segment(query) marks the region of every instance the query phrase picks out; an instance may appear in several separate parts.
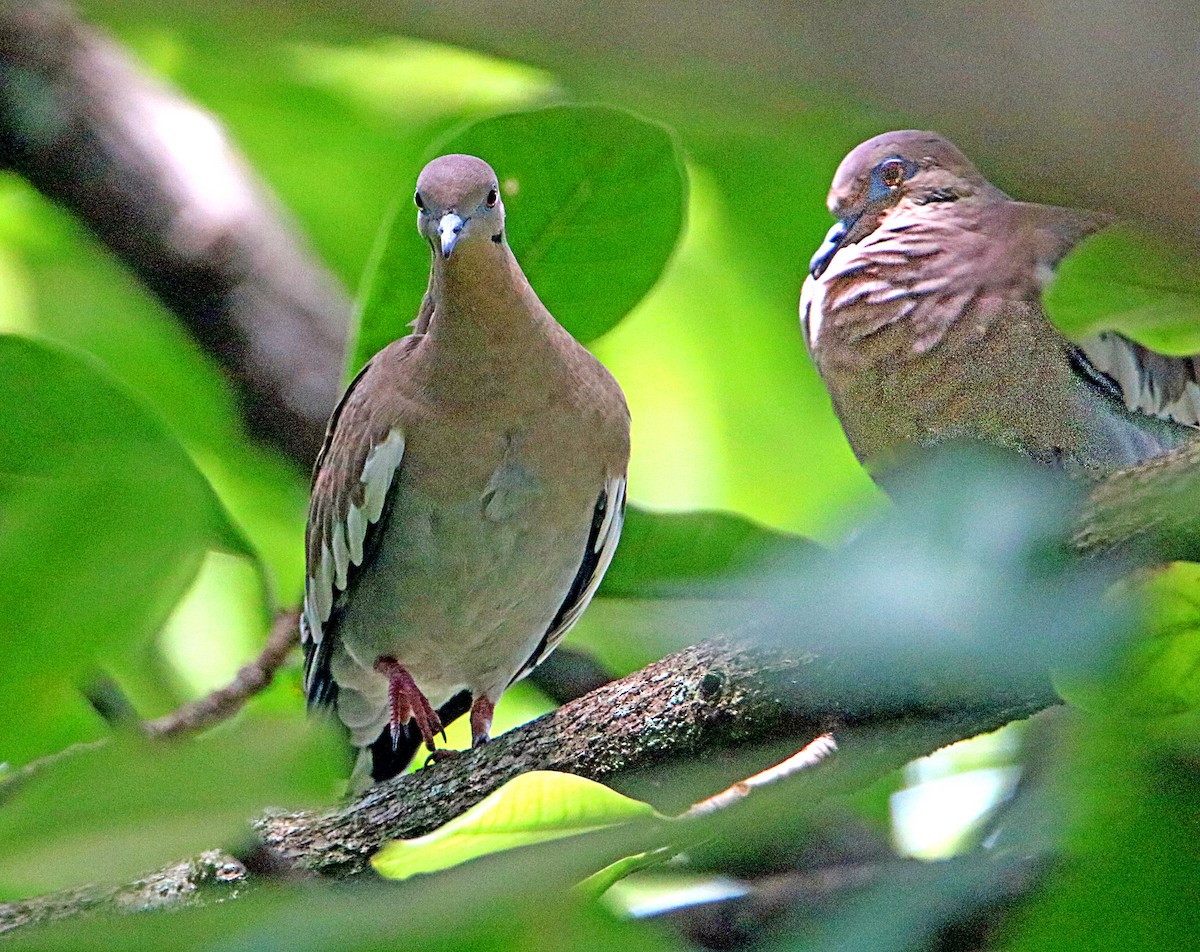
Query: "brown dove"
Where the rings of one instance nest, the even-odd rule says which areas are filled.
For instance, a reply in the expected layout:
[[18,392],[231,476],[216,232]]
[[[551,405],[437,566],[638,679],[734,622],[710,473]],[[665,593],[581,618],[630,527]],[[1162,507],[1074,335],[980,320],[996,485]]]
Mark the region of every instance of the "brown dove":
[[1109,222],[1107,215],[1016,201],[988,182],[952,143],[932,132],[900,131],[876,136],[850,151],[835,173],[827,204],[837,221],[813,258],[800,300],[801,323],[805,340],[854,452],[862,460],[881,460],[902,445],[968,438],[1007,446],[1045,463],[1094,476],[1170,450],[1195,438],[1200,421],[1200,356],[1168,358],[1115,333],[1103,333],[1073,343],[1047,320],[1040,297],[1060,260],[1083,238]]
[[499,696],[549,655],[587,606],[612,558],[623,523],[630,418],[620,387],[608,371],[551,316],[530,285],[508,244],[498,178],[488,163],[468,155],[446,155],[427,164],[417,181],[418,230],[433,250],[429,287],[412,334],[385,347],[358,374],[333,414],[314,471],[306,540],[307,573],[302,621],[306,693],[311,707],[332,706],[362,752],[357,773],[380,781],[402,770],[422,742],[432,751],[443,725],[469,708],[473,746],[486,742]]

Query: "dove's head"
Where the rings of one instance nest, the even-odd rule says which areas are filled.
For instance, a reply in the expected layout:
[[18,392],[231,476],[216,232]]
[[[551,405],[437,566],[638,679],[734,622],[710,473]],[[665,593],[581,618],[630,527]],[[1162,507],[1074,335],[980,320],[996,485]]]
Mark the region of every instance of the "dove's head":
[[839,248],[858,241],[873,232],[889,211],[905,200],[915,206],[979,196],[987,200],[1003,200],[1007,196],[988,182],[958,148],[944,138],[932,132],[906,130],[882,134],[860,144],[845,157],[836,171],[828,197],[828,206],[837,221],[812,260],[809,271],[818,278]]
[[485,162],[477,157],[461,154],[452,154],[439,157],[428,163],[419,175],[414,200],[418,208],[418,230],[430,243],[436,255],[448,259],[456,248],[464,248],[482,242],[502,243],[504,239],[504,206],[500,199],[498,179],[493,169]]

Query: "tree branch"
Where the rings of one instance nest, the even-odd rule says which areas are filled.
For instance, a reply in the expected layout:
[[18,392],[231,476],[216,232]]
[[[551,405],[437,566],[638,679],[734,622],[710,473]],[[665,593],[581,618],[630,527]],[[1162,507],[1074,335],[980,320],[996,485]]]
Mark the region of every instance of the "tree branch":
[[1140,562],[1200,561],[1200,442],[1200,438],[1190,445],[1114,474],[1099,483],[1092,491],[1078,520],[1072,543],[1086,554],[1116,552]]
[[[464,811],[517,774],[532,770],[561,770],[628,790],[651,773],[703,759],[713,764],[721,753],[756,751],[764,767],[778,760],[781,750],[795,750],[832,729],[839,742],[835,785],[856,786],[912,759],[955,741],[990,731],[1058,702],[1049,682],[1014,696],[982,699],[971,709],[937,709],[908,703],[902,710],[886,702],[857,697],[848,711],[842,703],[805,699],[829,697],[830,666],[815,658],[798,659],[747,644],[715,641],[688,648],[499,737],[483,747],[373,787],[349,805],[325,813],[300,813],[264,818],[255,824],[266,845],[293,864],[324,875],[345,876],[363,872],[371,855],[387,840],[426,834]],[[713,783],[710,775],[689,781],[674,775],[672,795],[688,802],[697,798],[692,787]],[[723,784],[740,778],[744,762],[723,764]],[[824,764],[793,778],[799,782],[826,769]]]
[[79,217],[187,327],[204,349],[218,360],[235,384],[248,427],[256,437],[281,449],[307,471],[322,441],[325,422],[340,393],[349,304],[344,291],[299,238],[297,229],[231,144],[213,118],[140,70],[114,42],[76,20],[68,7],[52,0],[0,3],[0,165],[13,170]]
[[[846,704],[828,701],[832,661],[809,656],[801,659],[746,643],[724,641],[693,646],[498,737],[486,745],[374,787],[350,803],[331,810],[266,816],[253,824],[278,867],[340,878],[365,872],[372,854],[387,840],[425,834],[467,809],[517,774],[534,769],[563,770],[633,792],[648,782],[658,794],[645,794],[666,809],[682,807],[744,776],[748,763],[766,767],[832,729],[838,739],[839,754],[790,778],[789,783],[815,797],[858,787],[916,757],[1030,715],[1058,701],[1049,682],[1010,696],[983,698],[969,708],[950,709],[857,698]],[[152,879],[160,896],[187,899],[200,883],[213,883],[213,861],[195,866],[180,863],[126,889],[93,891],[74,903],[58,895],[0,906],[0,927],[57,919],[88,909],[124,910]],[[222,881],[235,882],[247,874],[224,857]],[[709,768],[701,777],[689,772],[699,762]],[[663,804],[664,789],[679,802]],[[668,769],[670,785],[661,784]]]
[[[671,923],[687,940],[703,949],[774,948],[796,934],[816,935],[834,947],[843,947],[835,939],[847,939],[829,924],[836,914],[853,905],[862,919],[875,924],[855,934],[856,947],[873,948],[882,935],[894,936],[899,929],[907,940],[892,947],[936,950],[940,952],[974,952],[992,947],[1007,920],[1027,900],[1047,870],[1045,857],[1008,853],[979,852],[936,862],[892,857],[865,862],[830,863],[815,868],[768,876],[751,882],[743,895],[679,907],[646,918]],[[974,879],[971,887],[947,898],[948,889],[927,896],[926,920],[917,927],[911,922],[894,921],[896,888],[902,883],[913,892],[936,876]]]

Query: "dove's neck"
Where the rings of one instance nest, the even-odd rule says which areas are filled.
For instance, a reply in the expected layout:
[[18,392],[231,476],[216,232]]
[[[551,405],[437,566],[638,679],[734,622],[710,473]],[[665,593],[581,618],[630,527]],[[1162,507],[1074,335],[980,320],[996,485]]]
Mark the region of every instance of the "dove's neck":
[[450,259],[434,257],[430,286],[433,308],[427,331],[430,344],[443,355],[461,362],[508,360],[545,338],[553,321],[530,286],[506,242],[488,241],[457,248]]

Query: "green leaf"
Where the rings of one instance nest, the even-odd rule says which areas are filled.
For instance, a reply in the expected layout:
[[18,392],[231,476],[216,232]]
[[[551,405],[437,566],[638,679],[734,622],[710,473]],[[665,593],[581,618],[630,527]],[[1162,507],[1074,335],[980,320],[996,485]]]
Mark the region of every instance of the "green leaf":
[[1197,837],[1197,805],[1200,801],[1200,776],[1196,769],[1196,752],[1200,747],[1200,724],[1195,717],[1172,719],[1168,722],[1091,715],[1077,719],[1068,740],[1048,752],[1053,795],[1043,822],[1064,839],[1055,873],[1017,910],[996,947],[1020,952],[1049,949],[1065,952],[1153,952],[1194,947],[1200,864],[1200,841]]
[[1196,276],[1194,258],[1163,237],[1129,225],[1117,225],[1091,237],[1062,262],[1056,280],[1046,293],[1046,305],[1054,320],[1070,332],[1078,333],[1102,326],[1119,328],[1166,350],[1190,353],[1200,349],[1200,280]]
[[6,621],[1,635],[6,662],[0,672],[0,723],[22,726],[0,738],[0,758],[18,763],[96,734],[100,726],[73,687],[97,669],[147,667],[147,640],[158,631],[194,576],[207,549],[218,549],[250,557],[254,554],[186,453],[151,411],[91,359],[44,343],[0,334],[0,499],[0,609]]
[[383,847],[371,861],[376,870],[388,878],[401,879],[446,869],[479,857],[524,846],[577,835],[634,820],[659,816],[650,805],[624,796],[599,783],[569,774],[550,771],[532,771],[515,777],[466,812],[430,834],[410,840],[394,840]]
[[703,511],[677,513],[652,511],[632,504],[627,509],[618,552],[599,589],[599,597],[624,598],[668,597],[701,594],[744,573],[763,570],[776,559],[819,551],[819,547],[808,540],[764,526],[735,513]]
[[125,735],[87,747],[79,747],[13,775],[0,785],[0,881],[9,892],[31,893],[85,882],[126,880],[196,852],[249,839],[249,822],[267,806],[296,808],[328,802],[336,791],[342,759],[340,740],[298,717],[287,720],[249,720],[194,741],[156,742]]
[[208,542],[216,548],[252,558],[254,553],[182,446],[146,403],[116,380],[93,357],[50,343],[13,335],[0,335],[0,378],[6,382],[0,398],[0,501],[14,489],[48,481],[65,482],[85,471],[129,470],[131,465],[157,467],[178,483],[181,500],[203,506],[203,527]]
[[1200,709],[1200,565],[1193,563],[1176,564],[1133,576],[1122,585],[1122,589],[1131,590],[1147,602],[1146,618],[1122,661],[1119,678],[1075,680],[1060,679],[1055,685],[1071,704],[1098,714],[1118,714],[1139,720],[1170,716]]
[[[684,223],[686,183],[676,143],[666,128],[622,110],[595,106],[560,106],[503,115],[468,126],[439,142],[430,154],[465,153],[481,156],[497,170],[504,198],[508,239],[530,282],[551,313],[581,342],[592,341],[616,325],[656,283],[676,245]],[[427,286],[430,253],[416,231],[411,195],[414,169],[381,236],[360,297],[359,336],[350,361],[356,368],[387,343],[406,334]]]
[[585,649],[613,672],[633,671],[687,645],[725,634],[744,623],[746,616],[745,597],[728,597],[740,581],[762,575],[780,563],[822,551],[815,543],[795,535],[772,529],[734,513],[709,511],[661,512],[630,504],[617,553],[591,606],[570,635],[570,644]]
[[635,873],[659,866],[676,855],[676,851],[668,848],[661,848],[624,857],[598,871],[578,885],[583,894],[594,897],[600,896],[616,883]]

